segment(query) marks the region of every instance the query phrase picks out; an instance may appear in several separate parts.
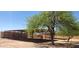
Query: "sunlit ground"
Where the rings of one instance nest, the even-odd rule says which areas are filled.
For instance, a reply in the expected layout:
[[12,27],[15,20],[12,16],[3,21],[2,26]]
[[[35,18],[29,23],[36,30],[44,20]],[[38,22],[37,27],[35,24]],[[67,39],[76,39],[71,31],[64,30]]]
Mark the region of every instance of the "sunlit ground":
[[[79,39],[77,38],[73,38],[69,41],[71,42],[67,42],[67,40],[58,39],[54,39],[57,40],[55,42],[55,46],[53,46],[51,45],[51,41],[43,42],[34,42],[22,41],[9,39],[4,38],[0,38],[0,47],[3,48],[75,48],[73,47],[78,48],[79,48]],[[38,40],[38,39],[37,38],[37,40]]]

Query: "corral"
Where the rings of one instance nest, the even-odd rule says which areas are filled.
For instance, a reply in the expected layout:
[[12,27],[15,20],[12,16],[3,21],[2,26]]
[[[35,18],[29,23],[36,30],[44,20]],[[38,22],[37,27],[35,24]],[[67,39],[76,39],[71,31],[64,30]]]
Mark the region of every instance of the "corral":
[[1,32],[0,37],[3,38],[16,39],[20,40],[25,39],[27,38],[27,34],[23,31],[25,30],[11,30],[7,31]]

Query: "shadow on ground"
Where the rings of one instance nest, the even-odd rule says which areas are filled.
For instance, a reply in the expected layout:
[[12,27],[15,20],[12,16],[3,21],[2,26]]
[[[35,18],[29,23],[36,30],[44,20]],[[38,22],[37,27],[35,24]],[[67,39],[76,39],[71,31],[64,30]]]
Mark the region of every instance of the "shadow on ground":
[[65,38],[56,38],[54,39],[64,40],[68,40]]
[[75,48],[79,48],[79,42],[75,41],[77,42],[72,42],[74,46],[72,47]]
[[[16,40],[28,42],[41,43],[46,42],[50,42],[52,40],[46,39],[40,39],[36,38],[38,39],[29,38],[18,36],[13,36],[15,37],[11,36],[13,37],[3,37],[1,38],[6,38],[12,40]],[[55,38],[55,41],[57,41],[57,39],[61,40],[65,40],[67,39],[59,38]]]
[[[13,38],[7,38],[11,40],[16,40],[20,41],[29,42],[39,43],[48,42],[52,42],[50,41],[52,40],[42,39],[38,39],[26,38],[14,39],[15,38],[11,39]],[[75,41],[77,42],[72,42],[68,44],[66,43],[55,43],[56,48],[57,47],[70,48],[79,48],[79,42]],[[56,38],[55,37],[55,41],[57,41],[57,39],[63,40],[64,39]],[[51,43],[49,44],[45,43],[50,46],[51,46]],[[65,38],[64,40],[66,40]]]
[[79,48],[79,45],[74,45],[73,49],[74,48]]
[[[60,46],[70,48],[79,48],[79,42],[75,41],[75,43],[73,40],[72,42],[66,43],[56,43],[57,46]],[[63,40],[63,42],[64,42],[64,41]]]
[[[47,42],[51,42],[51,40],[43,39],[34,39],[30,38],[24,39],[16,39],[6,38],[12,40],[17,40],[21,41],[28,42],[40,43]],[[55,41],[56,41],[56,40],[55,39]]]

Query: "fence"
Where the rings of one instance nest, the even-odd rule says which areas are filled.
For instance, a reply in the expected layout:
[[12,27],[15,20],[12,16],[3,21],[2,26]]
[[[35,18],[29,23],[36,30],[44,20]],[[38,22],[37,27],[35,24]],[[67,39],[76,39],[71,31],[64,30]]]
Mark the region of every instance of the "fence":
[[1,38],[6,38],[15,39],[22,40],[27,38],[27,34],[25,32],[19,31],[15,30],[17,31],[7,31],[1,32]]

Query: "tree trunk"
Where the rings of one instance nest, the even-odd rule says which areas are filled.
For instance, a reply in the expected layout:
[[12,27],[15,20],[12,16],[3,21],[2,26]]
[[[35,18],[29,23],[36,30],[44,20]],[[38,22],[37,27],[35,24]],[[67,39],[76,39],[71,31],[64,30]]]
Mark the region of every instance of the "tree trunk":
[[67,40],[68,43],[73,36],[69,36]]
[[48,32],[49,30],[50,34],[52,45],[55,45],[54,40],[55,32],[53,28],[53,32],[50,28],[49,26],[48,28]]
[[69,44],[70,39],[74,36],[69,36],[67,40],[68,44],[67,42],[67,49],[70,45]]
[[55,31],[55,23],[56,21],[55,20],[57,19],[56,15],[56,11],[55,11],[51,13],[55,15],[53,16],[52,16],[50,28],[50,33],[51,37],[52,45],[55,45],[54,41]]
[[33,38],[33,32],[32,34],[32,40]]
[[50,33],[52,45],[55,45],[54,40],[55,32],[53,32],[51,31]]
[[34,30],[33,32],[32,30],[32,40],[33,38]]
[[56,15],[56,11],[55,11],[51,13],[55,15],[54,16],[50,15],[53,17],[49,20],[51,20],[50,25],[48,27],[50,33],[52,44],[53,45],[55,45],[54,41],[55,31],[55,27],[56,21],[55,20],[57,19]]

